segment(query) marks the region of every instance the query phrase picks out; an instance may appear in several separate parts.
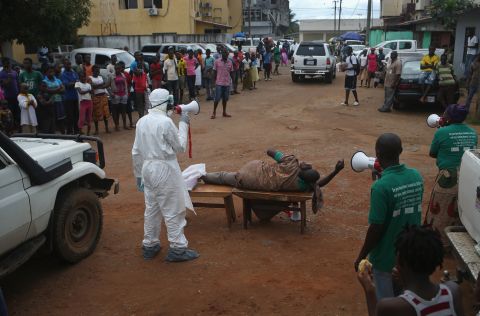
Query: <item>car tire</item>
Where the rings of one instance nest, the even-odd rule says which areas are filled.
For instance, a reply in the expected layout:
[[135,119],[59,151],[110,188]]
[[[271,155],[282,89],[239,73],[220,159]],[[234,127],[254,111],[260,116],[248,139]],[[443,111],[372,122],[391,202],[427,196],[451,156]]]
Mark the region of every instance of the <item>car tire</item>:
[[332,84],[333,80],[332,75],[332,73],[329,73],[325,75],[324,81],[329,84]]
[[54,253],[61,259],[70,263],[76,263],[89,256],[95,249],[101,236],[103,220],[103,212],[99,199],[94,192],[83,188],[76,188],[63,192],[56,204],[53,217],[53,230],[52,239]]
[[292,81],[296,83],[297,82],[299,82],[299,76],[292,73],[291,75],[292,79]]

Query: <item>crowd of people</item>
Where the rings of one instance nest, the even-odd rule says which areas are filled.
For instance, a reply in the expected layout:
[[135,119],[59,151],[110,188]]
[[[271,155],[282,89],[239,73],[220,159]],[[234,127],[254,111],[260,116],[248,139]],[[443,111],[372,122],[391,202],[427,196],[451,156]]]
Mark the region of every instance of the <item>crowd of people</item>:
[[12,69],[8,59],[3,60],[3,68],[0,72],[0,129],[8,134],[14,131],[71,134],[90,134],[93,126],[93,135],[99,135],[101,123],[107,133],[111,133],[112,127],[110,121],[112,116],[114,130],[135,128],[135,120],[132,115],[135,110],[140,118],[145,114],[150,106],[148,96],[151,90],[164,87],[173,95],[175,105],[198,99],[204,88],[206,100],[214,102],[211,118],[216,119],[218,103],[222,102],[222,117],[231,117],[226,108],[231,95],[239,94],[241,90],[255,90],[262,71],[264,81],[270,81],[274,75],[279,75],[279,65],[287,65],[290,48],[267,38],[260,42],[256,52],[244,52],[240,47],[232,54],[219,44],[215,53],[207,49],[204,56],[201,51],[186,50],[176,51],[171,46],[163,61],[158,54],[151,64],[146,63],[141,52],[134,52],[135,61],[130,65],[118,62],[114,54],[106,68],[107,74],[101,73],[98,65],[92,65],[89,55],[76,54],[74,66],[67,58],[60,64],[43,63],[41,71],[33,70],[31,58],[24,58],[23,69]]

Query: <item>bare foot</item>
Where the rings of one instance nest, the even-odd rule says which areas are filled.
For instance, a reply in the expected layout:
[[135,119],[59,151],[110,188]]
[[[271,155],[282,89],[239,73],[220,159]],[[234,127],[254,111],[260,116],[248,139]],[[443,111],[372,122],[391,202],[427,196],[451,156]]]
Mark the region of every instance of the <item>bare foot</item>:
[[213,113],[211,116],[211,119],[215,119],[216,117],[215,113],[214,115]]
[[232,116],[226,113],[223,113],[223,117],[227,117],[227,118]]

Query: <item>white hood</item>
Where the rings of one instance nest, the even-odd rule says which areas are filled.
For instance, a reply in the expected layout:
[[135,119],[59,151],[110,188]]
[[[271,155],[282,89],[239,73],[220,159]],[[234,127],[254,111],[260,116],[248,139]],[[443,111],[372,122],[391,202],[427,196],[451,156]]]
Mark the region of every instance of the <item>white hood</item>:
[[72,164],[83,160],[83,152],[91,148],[90,143],[81,143],[70,140],[47,139],[27,138],[19,138],[15,137],[11,139],[43,167],[47,168],[67,158],[71,159]]

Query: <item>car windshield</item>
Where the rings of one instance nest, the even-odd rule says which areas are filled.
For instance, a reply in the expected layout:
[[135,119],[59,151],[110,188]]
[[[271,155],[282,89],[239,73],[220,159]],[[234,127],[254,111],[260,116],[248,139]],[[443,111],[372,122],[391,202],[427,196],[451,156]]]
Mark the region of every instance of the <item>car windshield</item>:
[[157,53],[160,47],[160,45],[156,46],[157,45],[149,45],[151,46],[146,46],[142,47],[142,50],[141,51],[145,53]]
[[303,56],[325,56],[325,49],[323,45],[300,45],[298,49],[297,50],[296,55]]
[[415,74],[419,74],[420,72],[420,60],[416,60],[412,61],[405,61],[402,67],[402,74],[406,74],[410,75]]
[[253,46],[258,46],[259,42],[260,44],[260,39],[253,39]]
[[126,52],[122,52],[120,53],[114,54],[117,58],[117,62],[121,62],[120,61],[124,62],[126,67],[128,68],[135,59],[134,58],[130,53]]

